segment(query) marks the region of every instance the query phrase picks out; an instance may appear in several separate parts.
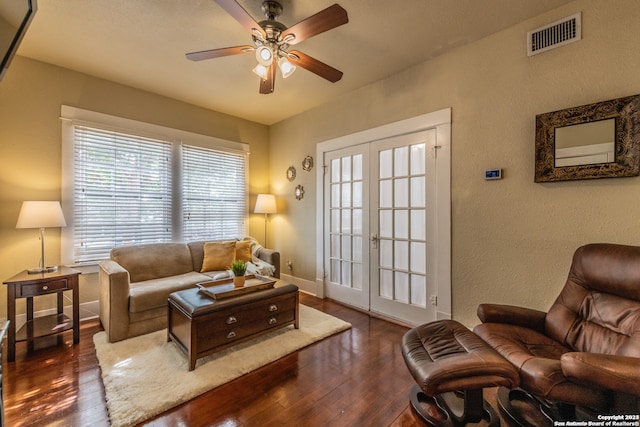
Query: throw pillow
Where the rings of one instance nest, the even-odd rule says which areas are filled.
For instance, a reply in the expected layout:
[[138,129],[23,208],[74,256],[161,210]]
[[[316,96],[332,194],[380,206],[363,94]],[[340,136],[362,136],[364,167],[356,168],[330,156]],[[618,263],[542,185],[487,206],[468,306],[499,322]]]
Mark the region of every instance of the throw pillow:
[[239,241],[235,243],[235,260],[241,260],[247,262],[252,262],[251,245],[251,241]]
[[201,272],[224,270],[229,269],[232,262],[233,262],[235,255],[235,241],[229,241],[225,242],[204,242],[204,257]]

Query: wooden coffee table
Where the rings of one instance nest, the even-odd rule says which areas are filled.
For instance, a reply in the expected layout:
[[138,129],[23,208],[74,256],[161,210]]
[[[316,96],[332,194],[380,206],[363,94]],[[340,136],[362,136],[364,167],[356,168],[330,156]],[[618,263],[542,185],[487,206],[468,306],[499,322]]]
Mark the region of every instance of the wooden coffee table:
[[200,358],[236,344],[259,336],[277,329],[292,325],[297,329],[299,328],[299,298],[297,285],[290,284],[281,287],[241,292],[237,296],[233,295],[216,300],[196,288],[173,292],[168,299],[168,341],[173,340],[188,358],[190,371],[195,368],[196,360]]

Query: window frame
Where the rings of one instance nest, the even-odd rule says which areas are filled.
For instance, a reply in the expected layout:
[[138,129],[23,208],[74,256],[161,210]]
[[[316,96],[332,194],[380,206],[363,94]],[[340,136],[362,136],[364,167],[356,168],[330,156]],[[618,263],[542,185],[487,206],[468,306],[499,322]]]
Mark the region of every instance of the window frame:
[[61,105],[62,140],[61,189],[62,208],[68,225],[61,229],[61,264],[75,266],[96,265],[97,262],[79,264],[75,263],[73,256],[74,229],[73,224],[74,190],[74,125],[80,125],[167,141],[172,144],[172,213],[172,242],[179,242],[183,241],[182,230],[182,172],[181,145],[195,146],[245,156],[245,206],[244,219],[248,233],[249,221],[249,144],[245,143],[232,141],[125,118],[65,105]]

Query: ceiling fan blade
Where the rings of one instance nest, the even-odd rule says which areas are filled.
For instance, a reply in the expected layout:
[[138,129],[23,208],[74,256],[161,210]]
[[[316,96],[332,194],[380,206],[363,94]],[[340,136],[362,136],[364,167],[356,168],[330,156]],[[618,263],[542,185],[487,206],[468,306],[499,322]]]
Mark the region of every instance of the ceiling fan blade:
[[337,4],[335,4],[309,17],[287,29],[281,35],[283,40],[290,34],[296,37],[292,40],[287,42],[289,45],[293,45],[311,37],[339,26],[348,23],[348,18],[347,11]]
[[264,39],[267,35],[260,26],[246,11],[243,7],[234,0],[215,0],[217,4],[221,7],[242,25],[252,34],[258,33]]
[[287,57],[296,65],[316,74],[321,77],[333,83],[339,81],[342,77],[343,73],[340,71],[324,63],[298,51],[291,51]]
[[227,56],[247,53],[252,52],[256,49],[251,46],[246,45],[244,46],[239,46],[223,48],[202,51],[189,53],[186,54],[187,59],[189,59],[193,61],[197,61],[216,58]]
[[273,93],[275,84],[276,72],[276,66],[275,62],[270,65],[267,76],[267,79],[260,79],[260,94],[269,94]]

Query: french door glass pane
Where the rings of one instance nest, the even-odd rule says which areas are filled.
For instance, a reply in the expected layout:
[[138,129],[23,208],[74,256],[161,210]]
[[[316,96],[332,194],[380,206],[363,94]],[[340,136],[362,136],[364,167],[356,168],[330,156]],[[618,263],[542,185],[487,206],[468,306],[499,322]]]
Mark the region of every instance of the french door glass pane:
[[394,184],[395,198],[394,196],[395,207],[407,207],[410,205],[408,204],[409,194],[408,185],[409,181],[404,178],[400,179],[395,179]]
[[409,302],[409,275],[404,272],[395,272],[395,281],[394,286],[395,296],[394,294],[395,299],[402,302],[407,303]]
[[411,175],[416,175],[425,174],[426,170],[425,165],[425,144],[417,144],[411,146]]
[[390,178],[393,174],[393,161],[392,150],[384,150],[379,153],[379,178],[382,179]]
[[404,241],[395,241],[394,246],[394,268],[400,270],[408,270],[409,265],[409,261],[408,256],[409,258],[408,247],[408,242]]
[[352,286],[353,288],[361,290],[363,285],[362,264],[353,264],[352,281]]
[[363,179],[363,156],[360,154],[353,156],[353,179],[354,181],[358,181]]
[[407,239],[409,234],[408,210],[394,210],[395,224],[394,231],[394,237],[398,239]]
[[388,268],[393,268],[393,245],[392,241],[388,240],[380,240],[379,248],[380,246],[379,264],[381,267]]
[[351,205],[351,183],[343,183],[342,186],[342,207],[350,207]]
[[362,209],[354,209],[352,212],[352,233],[357,235],[361,235],[363,231],[362,228]]
[[344,261],[342,263],[342,277],[341,284],[342,284],[348,287],[351,287],[352,283],[351,278],[351,263]]
[[342,181],[350,181],[351,179],[351,158],[352,157],[349,156],[342,158]]
[[361,262],[363,258],[362,259],[363,242],[363,238],[358,236],[354,236],[353,238],[352,245],[352,257],[354,262]]
[[393,212],[392,210],[381,210],[379,214],[379,238],[391,238],[393,235],[393,222],[392,218]]
[[335,283],[340,283],[341,271],[340,265],[340,261],[335,259],[334,259],[332,260],[331,261],[331,281]]
[[393,297],[393,271],[385,269],[381,269],[379,277],[380,289],[380,296],[385,298],[392,299]]
[[411,271],[424,274],[426,273],[426,243],[422,242],[412,242],[411,244],[410,267]]
[[425,210],[421,209],[419,210],[411,210],[411,238],[417,240],[426,240],[426,232],[424,224],[426,223],[426,217]]
[[411,181],[411,207],[425,207],[425,199],[426,195],[425,188],[425,179],[424,175],[419,177],[412,177],[410,183]]
[[426,277],[422,275],[411,274],[411,303],[422,307],[426,307]]
[[341,172],[340,165],[340,159],[333,159],[331,162],[331,183],[335,183],[340,181]]
[[354,182],[353,185],[353,198],[352,203],[353,207],[362,207],[362,194],[363,190],[362,187],[362,183],[361,181],[359,182]]
[[409,159],[408,155],[409,151],[408,147],[399,147],[394,150],[394,176],[404,176],[408,175],[409,167]]
[[340,216],[340,210],[335,209],[331,211],[331,226],[330,228],[332,233],[339,233],[341,227]]
[[388,208],[392,207],[393,200],[392,185],[392,180],[380,180],[379,206],[382,208]]

